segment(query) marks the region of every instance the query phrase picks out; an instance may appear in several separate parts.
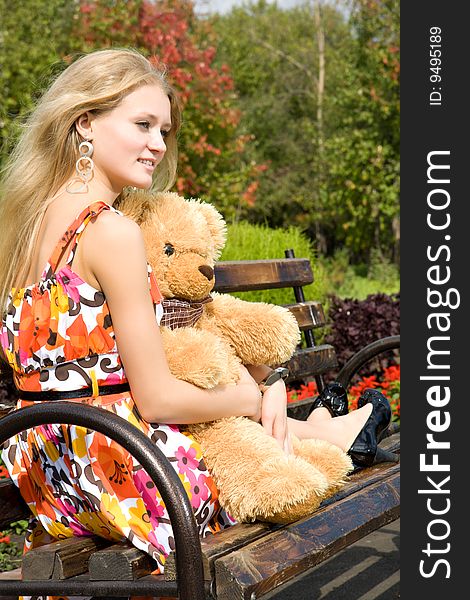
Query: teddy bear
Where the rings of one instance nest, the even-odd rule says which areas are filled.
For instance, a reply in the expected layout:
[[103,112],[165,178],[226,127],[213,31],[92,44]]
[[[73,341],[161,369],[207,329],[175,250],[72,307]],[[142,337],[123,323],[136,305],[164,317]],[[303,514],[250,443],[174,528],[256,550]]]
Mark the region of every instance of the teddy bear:
[[[226,222],[214,206],[199,199],[186,199],[173,192],[154,193],[142,191],[132,191],[124,196],[116,207],[138,223],[142,229],[148,260],[156,278],[162,297],[163,315],[160,322],[162,338],[170,370],[176,377],[208,390],[219,384],[233,384],[237,382],[240,364],[277,366],[289,360],[300,341],[300,332],[295,318],[287,308],[262,302],[249,302],[229,295],[212,292],[214,285],[214,265],[226,242]],[[324,499],[332,495],[342,486],[353,467],[349,456],[336,446],[322,440],[300,440],[292,436],[292,453],[287,454],[273,437],[266,434],[261,424],[244,417],[229,417],[205,423],[184,426],[201,446],[205,463],[218,490],[220,504],[239,522],[264,521],[275,523],[288,523],[312,513]]]

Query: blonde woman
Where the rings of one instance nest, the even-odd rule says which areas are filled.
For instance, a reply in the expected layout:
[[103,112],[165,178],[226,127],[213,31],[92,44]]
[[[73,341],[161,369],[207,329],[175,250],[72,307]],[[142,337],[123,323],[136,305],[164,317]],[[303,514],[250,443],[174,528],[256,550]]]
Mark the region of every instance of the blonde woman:
[[[282,377],[270,385],[258,385],[271,371],[266,367],[241,367],[239,384],[203,390],[175,378],[168,369],[157,324],[162,313],[158,288],[148,265],[140,228],[114,208],[126,187],[169,189],[176,174],[176,139],[181,120],[177,99],[162,70],[133,50],[112,49],[93,52],[76,60],[52,83],[30,117],[3,174],[0,209],[0,304],[4,307],[1,337],[3,352],[13,371],[20,398],[18,407],[65,398],[104,407],[135,424],[162,448],[181,478],[189,496],[202,537],[234,523],[219,505],[217,491],[202,459],[200,446],[177,425],[211,420],[232,415],[246,416],[259,422],[289,452],[289,430],[301,438],[320,438],[331,442],[360,462],[375,460],[376,440],[391,419],[386,402],[368,401],[353,413],[336,412],[326,396],[318,400],[307,422],[292,421],[286,417],[286,391]],[[2,453],[11,476],[35,514],[26,541],[26,550],[55,538],[94,533],[115,540],[125,539],[154,557],[161,571],[173,543],[172,528],[160,496],[145,472],[137,467],[119,446],[103,436],[72,425],[44,425],[9,440]]]

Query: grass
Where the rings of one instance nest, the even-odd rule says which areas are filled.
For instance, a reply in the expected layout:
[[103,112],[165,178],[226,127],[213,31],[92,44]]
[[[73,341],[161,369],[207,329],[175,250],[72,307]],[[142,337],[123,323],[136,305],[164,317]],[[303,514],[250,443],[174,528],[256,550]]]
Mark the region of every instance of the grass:
[[385,259],[376,251],[372,250],[370,265],[361,264],[357,265],[352,264],[347,249],[341,249],[336,252],[333,257],[327,258],[318,257],[317,261],[322,267],[326,283],[325,287],[326,295],[335,295],[341,298],[349,298],[359,300],[363,300],[372,294],[382,293],[390,295],[400,292],[400,276],[398,266]]

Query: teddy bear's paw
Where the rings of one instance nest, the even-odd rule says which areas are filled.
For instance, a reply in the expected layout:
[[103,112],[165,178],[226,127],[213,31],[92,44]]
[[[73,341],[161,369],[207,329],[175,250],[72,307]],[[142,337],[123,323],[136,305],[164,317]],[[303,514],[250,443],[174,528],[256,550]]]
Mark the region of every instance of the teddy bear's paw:
[[200,331],[192,328],[179,328],[174,331],[162,326],[161,333],[169,367],[174,376],[204,389],[210,389],[220,384],[233,383],[237,381],[239,372],[239,360],[226,342],[209,332]]
[[327,496],[332,495],[346,483],[348,473],[352,472],[353,466],[350,456],[338,447],[324,440],[314,439],[308,439],[300,440],[293,436],[291,438],[293,451],[296,456],[300,457],[314,466],[326,477],[328,484]]
[[245,483],[240,479],[232,479],[233,484],[229,487],[226,481],[219,481],[214,477],[216,485],[221,489],[220,502],[234,518],[241,522],[250,522],[258,520],[276,523],[290,523],[308,515],[318,508],[325,495],[328,485],[326,478],[321,472],[306,461],[292,455],[284,461],[274,461],[258,466],[253,478]]
[[286,308],[262,302],[249,302],[223,294],[214,294],[213,306],[209,307],[213,319],[219,328],[222,335],[229,340],[244,364],[260,364],[277,365],[290,359],[300,341],[300,331],[296,320],[292,313]]

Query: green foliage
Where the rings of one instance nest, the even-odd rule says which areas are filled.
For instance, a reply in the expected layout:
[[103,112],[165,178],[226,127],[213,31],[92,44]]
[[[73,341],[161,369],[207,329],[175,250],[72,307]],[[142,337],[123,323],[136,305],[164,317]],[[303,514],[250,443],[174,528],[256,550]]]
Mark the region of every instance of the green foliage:
[[62,58],[71,50],[70,34],[76,11],[76,2],[69,0],[26,0],[19,2],[12,2],[8,0],[0,0],[0,88],[2,92],[0,100],[0,160],[7,155],[18,133],[20,120],[34,106],[34,100],[47,84],[51,72],[63,66]]
[[[298,228],[291,226],[284,229],[273,229],[265,225],[250,224],[245,221],[228,225],[228,236],[227,243],[222,253],[221,260],[265,259],[274,258],[283,258],[285,249],[293,249],[297,258],[310,258],[314,274],[314,283],[304,287],[305,294],[308,299],[322,300],[325,294],[325,284],[323,268],[316,260],[315,253],[309,240]],[[294,303],[295,299],[292,289],[263,290],[234,294],[249,301],[261,301],[282,304]]]
[[18,2],[0,1],[0,83],[3,93],[0,103],[0,139],[3,149],[0,161],[8,154],[19,131],[22,118],[34,105],[35,100],[47,86],[51,76],[64,68],[77,54],[107,47],[133,47],[167,66],[171,82],[179,92],[184,111],[184,119],[179,141],[180,150],[177,191],[188,196],[197,196],[214,203],[227,219],[238,215],[240,204],[251,200],[256,188],[258,165],[244,156],[244,147],[248,138],[237,131],[239,113],[234,104],[233,82],[226,66],[214,64],[216,42],[210,23],[195,18],[192,0],[123,0],[25,0]]
[[9,571],[15,569],[20,566],[20,563],[22,554],[22,550],[15,544],[7,542],[0,542],[0,571]]
[[13,532],[14,534],[19,536],[24,534],[26,532],[28,525],[28,521],[26,520],[21,520],[13,522],[10,525],[9,531]]
[[[251,157],[259,163],[267,163],[269,167],[260,181],[258,199],[253,208],[244,213],[249,219],[279,227],[290,221],[305,229],[319,217],[318,195],[316,182],[319,176],[317,158],[319,141],[316,115],[318,104],[317,86],[318,80],[318,55],[315,27],[310,9],[305,7],[284,11],[274,5],[261,2],[256,5],[249,5],[217,20],[215,26],[221,38],[218,49],[219,60],[229,64],[234,78],[242,115],[240,126],[242,132],[254,136],[248,147]],[[343,70],[341,55],[337,50],[347,35],[347,27],[339,13],[325,6],[325,18],[328,22],[331,43],[328,47],[326,59],[334,76],[326,80],[327,92],[333,94]],[[329,118],[334,119],[335,107],[332,103],[325,108]]]
[[348,271],[343,284],[336,290],[337,294],[340,298],[353,298],[359,300],[364,300],[369,296],[374,294],[383,293],[389,295],[397,293],[400,288],[395,282],[385,286],[383,282],[380,278],[362,277],[357,275],[352,271]]
[[370,265],[364,264],[351,264],[348,251],[344,248],[337,250],[333,257],[317,259],[321,264],[325,274],[325,291],[327,296],[334,295],[340,298],[352,298],[358,300],[364,300],[370,295],[380,293],[390,295],[398,293],[400,289],[400,281],[399,270],[396,264],[384,257],[376,250],[372,251]]
[[[293,222],[315,240],[317,250],[323,254],[332,254],[337,247],[346,246],[357,262],[369,262],[371,248],[378,248],[384,256],[398,263],[399,199],[399,26],[398,0],[356,0],[346,18],[345,0],[334,4],[314,3],[284,11],[263,1],[245,6],[215,20],[215,26],[220,38],[217,56],[231,67],[242,113],[240,127],[243,133],[252,134],[254,138],[248,147],[251,157],[258,163],[266,162],[269,167],[261,179],[257,199],[253,207],[241,213],[253,222],[266,222],[275,228]],[[324,89],[320,84],[321,46],[324,38]]]
[[373,247],[398,264],[399,251],[399,13],[397,0],[357,0],[354,4],[350,22],[354,42],[350,59],[350,67],[345,73],[344,81],[337,101],[340,117],[335,131],[325,142],[324,162],[325,166],[325,179],[321,187],[325,217],[336,224],[334,231],[336,244],[345,244],[358,261],[370,261]]
[[372,280],[376,280],[381,282],[383,288],[375,291],[387,294],[394,294],[400,292],[400,283],[399,270],[396,264],[389,261],[381,255],[379,251],[376,249],[371,252],[371,259],[368,271],[368,278]]

